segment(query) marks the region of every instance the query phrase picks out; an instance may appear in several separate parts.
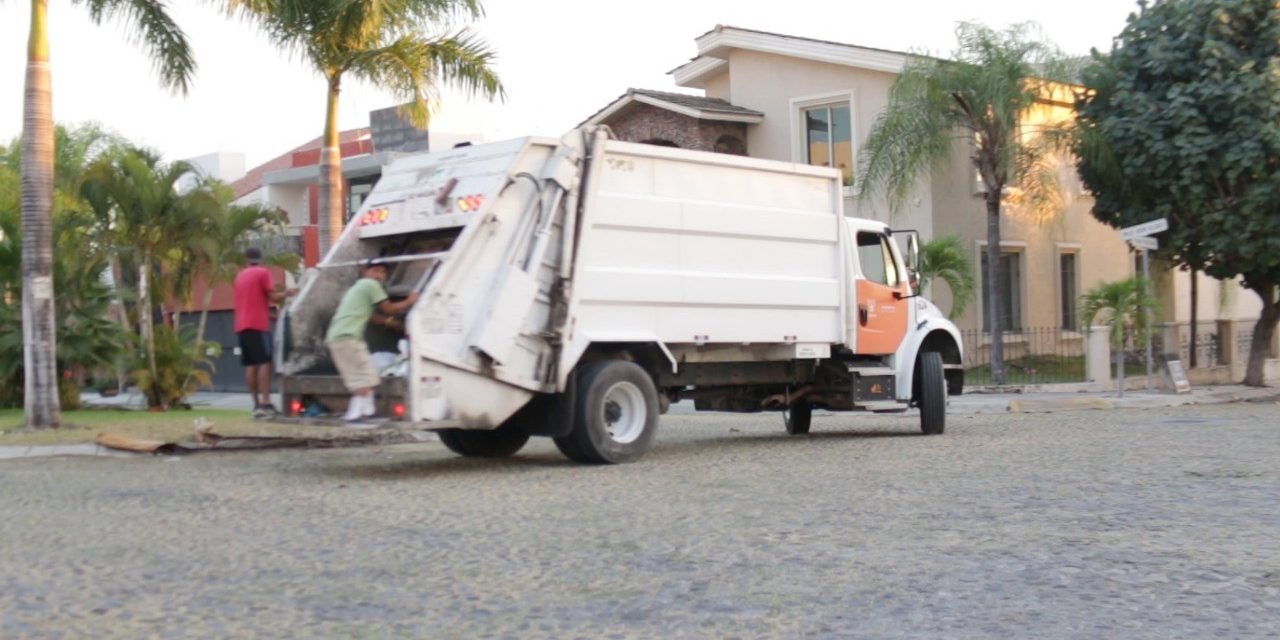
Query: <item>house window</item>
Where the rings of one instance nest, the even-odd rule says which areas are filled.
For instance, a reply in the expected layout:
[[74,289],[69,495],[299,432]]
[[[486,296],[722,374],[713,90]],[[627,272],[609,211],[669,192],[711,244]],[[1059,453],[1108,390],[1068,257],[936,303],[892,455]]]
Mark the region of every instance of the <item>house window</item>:
[[[998,268],[1000,272],[1001,291],[999,312],[1002,318],[1002,328],[1007,331],[1018,331],[1022,329],[1021,316],[1021,254],[1017,252],[1003,252],[1000,257]],[[989,297],[990,289],[987,274],[987,254],[983,248],[981,255],[983,330],[990,331]]]
[[864,276],[868,281],[892,287],[899,285],[898,270],[886,236],[876,233],[859,233],[857,237],[859,262]]
[[840,102],[802,109],[805,140],[805,162],[810,165],[840,168],[844,185],[852,185],[854,168],[853,157],[851,111],[848,102]]
[[1073,252],[1064,252],[1059,254],[1060,297],[1061,319],[1061,328],[1065,330],[1074,331],[1078,330],[1077,309],[1077,254]]
[[353,179],[348,183],[348,205],[347,218],[349,219],[360,210],[365,200],[370,194],[376,181],[377,183],[378,176],[372,176],[374,177]]

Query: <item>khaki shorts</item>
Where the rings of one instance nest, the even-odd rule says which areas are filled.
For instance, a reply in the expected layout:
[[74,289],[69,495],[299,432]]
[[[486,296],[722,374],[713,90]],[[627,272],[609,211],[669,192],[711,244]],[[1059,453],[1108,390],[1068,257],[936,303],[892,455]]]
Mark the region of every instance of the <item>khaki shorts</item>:
[[379,384],[380,379],[373,365],[367,345],[363,340],[354,339],[329,342],[328,347],[333,361],[340,374],[345,387],[350,391],[375,387]]

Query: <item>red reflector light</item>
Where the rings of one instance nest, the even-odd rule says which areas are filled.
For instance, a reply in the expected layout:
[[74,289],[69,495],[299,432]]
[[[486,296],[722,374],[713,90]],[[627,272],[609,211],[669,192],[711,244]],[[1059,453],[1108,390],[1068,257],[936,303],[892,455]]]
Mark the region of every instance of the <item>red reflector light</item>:
[[290,402],[289,408],[290,414],[296,416],[301,414],[303,410],[303,405],[300,399],[295,399]]
[[406,411],[406,406],[402,403],[396,403],[393,407],[393,413],[396,418],[404,418]]

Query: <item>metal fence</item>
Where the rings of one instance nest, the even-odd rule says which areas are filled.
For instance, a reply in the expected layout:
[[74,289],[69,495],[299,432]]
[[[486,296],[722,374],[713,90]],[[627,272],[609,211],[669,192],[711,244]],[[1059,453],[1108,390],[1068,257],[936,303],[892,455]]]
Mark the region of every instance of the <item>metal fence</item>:
[[[1156,353],[1168,359],[1176,358],[1182,361],[1185,367],[1191,367],[1191,351],[1195,350],[1195,363],[1198,368],[1216,367],[1230,360],[1223,357],[1223,345],[1217,322],[1205,322],[1197,323],[1193,331],[1192,324],[1185,323],[1167,323],[1157,328],[1156,335],[1165,338],[1171,346],[1176,344],[1178,349],[1160,350]],[[1244,357],[1247,357],[1248,347],[1247,341],[1243,348]],[[1248,335],[1251,340],[1251,328]]]
[[[1088,381],[1086,358],[1088,334],[1055,327],[1024,329],[1006,332],[1003,337],[1005,374],[1004,386],[1022,386],[1061,383],[1078,383]],[[1199,322],[1194,328],[1190,323],[1167,323],[1155,326],[1151,334],[1152,374],[1161,377],[1167,360],[1178,359],[1190,370],[1193,349],[1196,356],[1195,368],[1203,369],[1247,362],[1251,345],[1255,320],[1234,322],[1218,321]],[[991,335],[985,331],[963,330],[966,385],[981,386],[994,385],[990,363]],[[1124,375],[1131,378],[1145,376],[1147,372],[1146,342],[1128,335],[1123,348]],[[1114,377],[1116,365],[1112,354],[1106,364],[1110,377]]]
[[[1027,328],[1004,333],[1002,342],[1005,374],[1004,384],[1011,386],[1083,382],[1087,380],[1085,361],[1086,337],[1083,333],[1055,327],[1042,328]],[[991,334],[985,331],[963,330],[965,379],[966,385],[994,385],[991,369]]]

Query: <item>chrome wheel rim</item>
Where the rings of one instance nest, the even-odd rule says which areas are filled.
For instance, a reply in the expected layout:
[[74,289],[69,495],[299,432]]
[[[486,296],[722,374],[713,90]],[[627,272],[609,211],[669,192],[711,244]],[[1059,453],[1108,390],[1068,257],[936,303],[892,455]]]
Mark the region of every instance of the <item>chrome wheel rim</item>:
[[626,381],[616,383],[605,392],[603,404],[601,408],[601,420],[606,432],[613,441],[622,444],[626,444],[636,441],[644,431],[647,411],[643,392],[634,384]]

